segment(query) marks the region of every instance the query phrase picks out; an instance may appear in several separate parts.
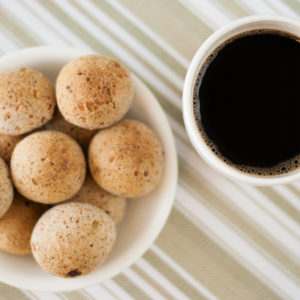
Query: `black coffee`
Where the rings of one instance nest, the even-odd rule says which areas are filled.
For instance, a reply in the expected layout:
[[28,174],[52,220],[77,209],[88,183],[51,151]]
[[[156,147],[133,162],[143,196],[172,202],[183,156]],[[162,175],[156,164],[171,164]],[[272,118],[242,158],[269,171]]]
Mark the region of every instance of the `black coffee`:
[[300,44],[296,37],[280,31],[266,30],[260,30],[245,33],[228,40],[209,57],[200,72],[195,88],[194,107],[195,115],[200,131],[213,151],[225,161],[243,171],[261,175],[275,175],[290,172],[299,167],[300,159]]

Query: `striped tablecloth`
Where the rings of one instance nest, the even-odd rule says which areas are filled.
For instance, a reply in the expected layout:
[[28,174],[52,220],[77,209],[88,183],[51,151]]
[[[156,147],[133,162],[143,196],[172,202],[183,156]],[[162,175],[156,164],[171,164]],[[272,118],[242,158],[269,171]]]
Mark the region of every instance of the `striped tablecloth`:
[[39,0],[0,0],[0,55],[23,48],[39,45],[65,45],[94,50],[117,58],[123,62],[151,88],[167,114],[175,135],[179,158],[179,183],[174,207],[165,227],[153,246],[133,265],[115,278],[79,291],[64,293],[50,293],[21,290],[0,283],[0,299],[40,299],[44,300],[68,299],[72,300],[93,299],[204,299],[253,300],[300,299],[299,279],[300,275],[299,261],[300,249],[299,236],[300,182],[271,188],[262,187],[258,188],[230,181],[218,175],[205,165],[192,148],[184,129],[181,110],[181,96],[185,73],[193,55],[204,40],[217,29],[232,20],[253,14],[280,14],[300,18],[300,2],[296,0],[102,0],[95,1]]

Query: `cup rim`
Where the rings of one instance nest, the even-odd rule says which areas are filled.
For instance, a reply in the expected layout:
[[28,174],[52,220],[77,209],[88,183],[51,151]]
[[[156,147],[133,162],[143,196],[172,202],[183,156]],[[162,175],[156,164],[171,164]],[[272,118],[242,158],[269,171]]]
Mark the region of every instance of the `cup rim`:
[[[252,25],[266,23],[266,27],[269,22],[286,24],[287,25],[298,27],[300,32],[300,21],[289,17],[274,15],[255,15],[242,18],[232,22],[222,27],[216,31],[209,37],[205,41],[197,51],[194,56],[189,66],[185,79],[183,91],[183,117],[186,130],[194,148],[206,163],[214,169],[225,176],[235,180],[248,183],[254,185],[269,185],[284,184],[295,180],[300,179],[300,170],[291,173],[273,176],[262,176],[245,173],[227,164],[215,154],[210,149],[203,139],[197,125],[194,115],[193,101],[194,85],[201,67],[206,60],[209,53],[223,42],[220,42],[225,35],[246,25]],[[255,29],[255,25],[253,28],[247,28],[250,29]],[[233,32],[233,35],[238,34]],[[245,29],[240,32],[246,31]]]

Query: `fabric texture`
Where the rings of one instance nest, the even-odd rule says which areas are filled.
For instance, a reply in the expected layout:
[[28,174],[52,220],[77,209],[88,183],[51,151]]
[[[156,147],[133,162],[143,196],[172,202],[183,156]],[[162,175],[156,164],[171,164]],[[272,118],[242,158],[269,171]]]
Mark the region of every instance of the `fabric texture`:
[[181,96],[185,73],[194,54],[204,40],[217,29],[233,20],[252,14],[280,14],[296,18],[300,18],[300,2],[296,0],[102,0],[52,0],[48,1],[36,0],[0,0],[0,55],[23,48],[41,45],[64,45],[93,50],[119,59],[144,81],[153,92],[166,112],[175,136],[179,162],[179,182],[174,206],[166,225],[158,238],[149,250],[136,263],[114,278],[78,291],[63,293],[39,292],[19,289],[0,283],[0,300],[29,299],[55,300],[116,299],[190,299],[255,300],[300,299],[299,277],[300,233],[299,227],[300,193],[300,182],[274,187],[255,187],[228,180],[211,170],[196,154],[186,134],[182,119]]

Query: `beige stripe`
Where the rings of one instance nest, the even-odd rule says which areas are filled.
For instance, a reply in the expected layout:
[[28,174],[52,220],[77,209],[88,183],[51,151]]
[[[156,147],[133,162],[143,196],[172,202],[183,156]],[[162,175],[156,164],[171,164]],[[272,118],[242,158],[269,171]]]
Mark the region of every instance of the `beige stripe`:
[[65,297],[60,293],[52,293],[62,300],[65,300]]
[[46,1],[38,0],[39,4],[43,6],[50,12],[59,20],[63,21],[64,25],[70,29],[75,34],[84,42],[92,48],[97,50],[99,53],[103,53],[105,55],[112,55],[110,50],[102,44],[79,25],[78,25],[76,21],[72,19],[51,1]]
[[[25,1],[21,4],[24,6],[37,18],[40,19],[40,22],[45,24],[48,27],[50,27],[49,30],[55,32],[55,36],[56,34],[61,40],[66,41],[66,40],[63,35],[62,35],[60,31],[56,30],[55,28],[50,25],[52,24],[48,25],[42,18],[41,20],[41,16],[34,11],[30,5],[28,5]],[[38,2],[41,0],[36,1]]]
[[151,90],[152,92],[155,96],[166,113],[171,116],[182,126],[184,126],[182,112],[169,102],[169,100],[167,99],[157,91],[155,90],[155,86],[148,84],[148,86]]
[[103,284],[101,283],[99,283],[99,286],[104,289],[115,298],[118,299],[120,299],[118,295],[116,294],[114,290],[110,289]]
[[147,1],[147,5],[145,8],[145,1],[126,0],[122,0],[121,4],[125,6],[133,13],[170,44],[175,48],[183,55],[189,59],[191,59],[196,51],[202,43],[212,32],[211,28],[196,17],[178,2],[173,0],[155,1]]
[[[298,222],[300,221],[299,218],[299,214],[295,209],[294,207],[290,206],[288,202],[281,196],[277,193],[272,188],[268,187],[255,187],[269,198],[267,199],[269,199],[290,217],[295,221]],[[298,195],[299,195],[299,192],[295,190],[291,185],[287,186],[289,188]]]
[[206,299],[203,295],[199,294],[199,292],[193,287],[188,283],[178,274],[164,262],[156,255],[150,250],[144,254],[143,258],[148,262],[157,270],[164,276],[173,284],[178,288],[186,295],[190,298],[193,299]]
[[133,297],[136,299],[141,299],[146,300],[150,299],[144,292],[125,276],[122,274],[120,274],[113,278],[113,279],[116,283],[126,291]]
[[[210,186],[208,182],[202,182],[199,178],[199,174],[193,174],[183,163],[179,163],[181,178],[187,188],[191,188],[195,193],[195,198],[197,198],[197,194],[207,201],[206,206],[212,207],[224,216],[224,217],[238,228],[264,250],[274,259],[283,266],[296,277],[299,276],[299,268],[282,249],[278,248],[276,244],[266,237],[259,228],[246,219],[234,208],[226,205],[226,196],[223,195],[221,191],[217,191]],[[281,267],[277,265],[277,267]]]
[[224,0],[213,0],[215,6],[219,6],[221,11],[228,11],[233,14],[234,14],[235,17],[238,18],[244,17],[249,15],[249,11],[248,13],[244,8],[240,6],[235,2],[231,0],[232,1]]
[[188,272],[216,296],[223,300],[241,300],[239,299],[248,300],[267,299],[274,300],[280,298],[262,282],[240,264],[217,245],[208,237],[175,209],[173,209],[168,222],[158,239],[156,244],[171,257]]
[[[201,202],[199,204],[193,197],[191,193],[178,186],[178,194],[180,197],[176,206],[184,216],[186,216],[199,230],[203,230],[217,245],[236,260],[242,266],[276,293],[282,297],[290,296],[292,298],[296,293],[300,293],[296,279],[287,277],[287,276],[260,253],[257,249],[249,244],[247,237],[243,237],[239,234],[239,230],[234,231],[223,219],[218,213],[214,213],[204,206]],[[244,199],[243,195],[241,198]]]
[[15,18],[7,11],[1,6],[0,9],[0,13],[1,25],[5,26],[5,28],[13,34],[24,46],[29,47],[38,45],[38,42],[28,34],[26,28],[27,26],[23,24],[18,20],[18,23],[15,22]]
[[171,56],[155,43],[137,27],[130,22],[121,14],[117,11],[110,5],[109,6],[109,2],[103,1],[97,1],[93,0],[92,2],[108,15],[115,21],[121,25],[128,32],[133,36],[150,51],[162,60],[166,64],[171,68],[179,75],[183,77],[185,76],[186,70],[177,63]]
[[[289,231],[290,234],[297,239],[298,238],[294,231],[293,231],[289,228],[282,222],[277,218],[271,215],[275,220],[276,222],[280,224],[280,226],[284,227],[285,230]],[[250,198],[253,197],[250,192],[249,192],[241,187],[237,182],[232,181],[232,183],[235,187],[237,189]],[[268,214],[269,214],[268,208],[267,208],[264,206],[257,203],[261,210]]]
[[[297,189],[294,185],[290,184],[286,186],[288,187],[287,188],[291,190],[291,192],[295,194],[299,199],[300,197],[300,189]],[[299,218],[298,217],[298,222],[300,222]]]
[[22,300],[29,300],[30,298],[19,290],[20,289],[15,288],[0,282],[0,292],[1,290],[0,296],[0,300],[11,300],[15,299]]
[[38,300],[49,297],[50,295],[52,296],[53,294],[53,298],[56,300],[57,299],[65,300],[65,298],[60,294],[54,292],[40,291],[27,290],[23,290],[23,293],[26,293],[27,296],[32,299],[37,300]]
[[297,13],[300,14],[300,2],[299,2],[296,0],[282,0],[282,2],[283,2]]
[[83,296],[85,299],[94,300],[99,300],[97,299],[92,295],[85,290],[86,289],[81,289],[81,292]]
[[297,13],[291,9],[281,0],[263,0],[264,4],[268,6],[274,11],[280,14],[290,16],[298,18],[297,17]]
[[81,292],[65,292],[63,293],[59,293],[61,294],[65,297],[70,300],[84,300],[87,298],[80,293]]
[[167,299],[171,299],[172,298],[170,294],[153,280],[150,276],[137,266],[136,265],[132,265],[134,266],[131,266],[131,269],[137,273],[137,275],[144,279],[144,280],[156,290],[164,297]]

